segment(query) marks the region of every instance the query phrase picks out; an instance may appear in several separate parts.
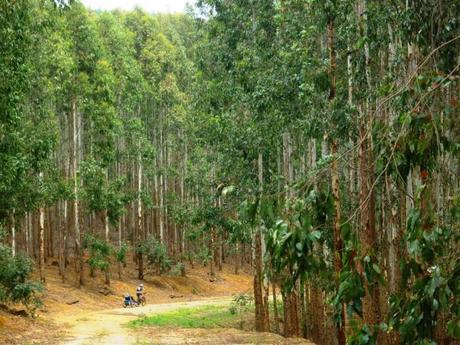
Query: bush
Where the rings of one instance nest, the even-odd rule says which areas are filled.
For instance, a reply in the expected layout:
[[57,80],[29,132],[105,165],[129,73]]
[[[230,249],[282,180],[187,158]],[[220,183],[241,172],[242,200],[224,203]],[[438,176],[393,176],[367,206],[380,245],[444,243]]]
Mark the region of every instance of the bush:
[[201,248],[196,254],[196,260],[204,266],[206,266],[210,263],[212,256],[210,251],[209,248],[205,247],[206,248]]
[[172,265],[172,260],[168,257],[166,245],[162,244],[153,236],[149,236],[145,242],[136,249],[147,257],[148,264],[154,266],[158,274],[164,273],[170,270]]
[[104,272],[108,272],[110,268],[111,262],[111,258],[112,248],[109,243],[103,240],[97,238],[91,235],[86,235],[84,242],[84,248],[89,250],[89,256],[88,263],[92,271],[99,269]]
[[121,264],[125,264],[126,262],[126,257],[128,250],[128,246],[124,241],[119,248],[115,251],[115,257],[117,262]]
[[20,255],[13,257],[10,248],[0,243],[0,301],[4,303],[22,303],[27,309],[32,310],[40,306],[41,302],[37,294],[43,290],[41,283],[29,281],[28,279],[33,269],[33,262],[27,257],[23,255]]
[[180,263],[178,263],[172,267],[170,274],[173,276],[180,276],[185,277],[185,266],[184,264],[179,262]]
[[239,315],[240,317],[239,324],[239,328],[242,329],[244,328],[245,320],[245,316],[253,305],[253,297],[249,295],[245,294],[239,294],[234,296],[229,308],[229,312],[233,315]]
[[234,296],[229,308],[230,313],[235,314],[241,314],[248,311],[251,306],[252,306],[253,302],[253,297],[249,295],[245,294],[239,294]]

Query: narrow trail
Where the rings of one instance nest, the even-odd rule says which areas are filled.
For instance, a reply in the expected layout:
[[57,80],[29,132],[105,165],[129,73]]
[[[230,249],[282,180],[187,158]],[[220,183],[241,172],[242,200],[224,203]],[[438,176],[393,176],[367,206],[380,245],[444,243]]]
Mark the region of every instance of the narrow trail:
[[126,323],[143,315],[151,315],[157,313],[175,310],[185,307],[195,307],[207,305],[224,305],[230,303],[231,299],[229,296],[224,298],[212,298],[201,300],[159,304],[152,304],[141,307],[131,308],[121,308],[105,310],[97,312],[82,312],[70,315],[56,315],[55,320],[58,324],[65,325],[67,328],[65,339],[60,344],[65,345],[115,345],[134,344],[142,341],[143,337],[141,334],[137,335],[135,331],[126,327]]

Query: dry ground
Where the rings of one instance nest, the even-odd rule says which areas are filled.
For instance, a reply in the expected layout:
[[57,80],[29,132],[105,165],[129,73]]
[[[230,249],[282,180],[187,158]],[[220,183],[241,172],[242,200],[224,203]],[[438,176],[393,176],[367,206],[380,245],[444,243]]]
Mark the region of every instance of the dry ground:
[[55,266],[51,265],[47,270],[46,291],[44,295],[44,306],[35,319],[13,316],[0,311],[0,344],[11,345],[53,345],[62,344],[83,345],[104,344],[111,345],[134,344],[138,345],[153,344],[304,344],[312,344],[301,339],[289,340],[274,334],[260,334],[233,329],[183,329],[163,327],[151,327],[134,330],[126,327],[126,323],[142,315],[150,315],[187,306],[198,306],[213,304],[229,303],[233,294],[240,293],[250,293],[252,289],[252,278],[247,271],[235,276],[231,266],[225,266],[222,272],[218,272],[216,280],[211,282],[207,273],[207,268],[199,267],[187,270],[187,277],[161,277],[148,275],[143,283],[147,292],[148,305],[144,307],[122,309],[122,297],[125,292],[133,293],[139,281],[133,278],[137,275],[133,267],[125,270],[123,281],[113,279],[110,289],[104,288],[102,273],[93,278],[86,276],[85,286],[79,289],[74,284],[75,279],[71,275],[63,284]]
[[288,340],[278,335],[267,333],[261,334],[233,329],[187,329],[163,327],[151,327],[134,330],[126,327],[127,322],[143,315],[152,315],[185,307],[195,307],[207,305],[213,305],[228,304],[231,299],[227,297],[223,297],[185,302],[168,303],[149,305],[143,307],[128,309],[121,308],[88,314],[70,316],[66,319],[60,320],[71,325],[66,339],[61,342],[67,345],[85,345],[146,344],[218,344],[296,344],[312,345],[303,339],[292,339]]

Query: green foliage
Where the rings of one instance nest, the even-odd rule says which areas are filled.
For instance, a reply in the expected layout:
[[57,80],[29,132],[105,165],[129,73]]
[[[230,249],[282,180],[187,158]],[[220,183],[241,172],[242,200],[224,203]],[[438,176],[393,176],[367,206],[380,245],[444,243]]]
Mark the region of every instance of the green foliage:
[[252,296],[245,294],[239,294],[234,296],[229,308],[230,313],[233,314],[240,315],[240,314],[248,312],[252,305],[253,305],[254,299]]
[[114,250],[115,258],[118,263],[125,264],[126,262],[126,258],[129,248],[126,242],[123,242],[118,248]]
[[10,248],[6,247],[3,243],[0,243],[0,301],[5,302],[22,303],[28,308],[35,308],[41,305],[41,302],[38,295],[43,289],[41,284],[29,280],[29,277],[33,270],[33,262],[27,257],[21,254],[13,257]]
[[316,228],[325,217],[332,211],[328,203],[328,199],[322,199],[322,195],[313,191],[303,199],[297,199],[287,205],[288,208],[286,221],[278,218],[279,210],[276,205],[276,201],[272,199],[263,199],[260,209],[263,224],[268,227],[266,233],[266,242],[267,250],[269,254],[268,258],[273,274],[283,277],[283,289],[290,290],[295,286],[296,281],[300,278],[304,278],[308,274],[312,275],[320,271],[321,264],[314,252],[314,246],[326,240],[327,235]]
[[113,250],[112,246],[107,242],[87,233],[84,240],[83,247],[88,250],[89,256],[88,263],[92,270],[100,270],[105,272],[109,271],[111,264],[111,257]]
[[111,179],[108,184],[106,194],[106,207],[108,211],[108,216],[111,223],[115,226],[117,225],[120,218],[126,211],[125,208],[130,201],[130,197],[127,190],[127,184],[125,178],[120,178],[116,179]]
[[185,276],[185,265],[182,263],[180,262],[176,264],[172,266],[172,267],[169,274],[172,276],[178,277],[181,276]]
[[354,329],[352,335],[348,341],[347,344],[354,345],[376,345],[377,343],[377,333],[375,332],[371,332],[368,325],[364,325],[361,329]]
[[230,327],[234,326],[238,323],[240,315],[233,314],[229,311],[227,306],[223,305],[207,305],[209,306],[191,307],[182,308],[176,311],[167,312],[152,316],[146,316],[130,322],[128,326],[135,328],[149,326],[169,327],[190,328],[213,328]]
[[[407,230],[404,241],[407,245],[407,259],[402,262],[403,279],[402,283],[405,287],[400,294],[393,295],[390,300],[391,316],[389,322],[389,326],[398,330],[403,344],[411,344],[416,340],[423,342],[429,342],[434,336],[437,317],[441,312],[449,314],[447,331],[454,337],[458,337],[458,322],[460,314],[460,303],[458,296],[460,289],[460,265],[457,259],[449,258],[446,243],[450,243],[453,236],[457,236],[450,228],[442,227],[426,228],[422,226],[420,209],[412,209],[407,220]],[[455,204],[453,214],[458,206]]]
[[212,254],[208,247],[203,247],[198,250],[195,255],[195,259],[200,263],[205,266],[209,264],[212,258]]
[[80,174],[82,178],[85,182],[84,187],[84,199],[87,200],[90,210],[98,212],[103,210],[106,208],[107,196],[106,198],[105,179],[105,174],[103,168],[99,165],[97,161],[93,160],[87,160],[89,161],[82,162],[80,168]]
[[170,270],[172,265],[172,261],[168,255],[166,246],[158,241],[155,236],[151,235],[142,243],[138,246],[137,251],[138,251],[147,257],[148,263],[156,268],[158,273],[161,274],[166,272]]
[[334,322],[338,325],[341,321],[341,313],[344,302],[347,307],[347,312],[350,317],[355,313],[362,317],[362,303],[361,299],[364,297],[365,293],[363,282],[360,275],[354,270],[348,268],[340,272],[339,281],[339,287],[332,302],[335,311],[334,318]]
[[[350,319],[361,315],[365,287],[388,287],[384,279],[390,275],[386,247],[401,259],[402,289],[390,297],[390,316],[384,331],[398,332],[403,343],[431,344],[441,313],[447,322],[447,333],[453,338],[460,337],[459,276],[458,252],[460,212],[455,171],[459,150],[458,101],[459,1],[432,1],[414,2],[310,0],[254,1],[201,0],[198,6],[203,16],[195,18],[188,15],[151,15],[139,9],[129,12],[92,12],[79,1],[2,0],[0,6],[0,222],[5,225],[13,213],[19,219],[24,213],[78,197],[82,215],[105,211],[114,227],[134,200],[140,199],[143,209],[159,213],[184,234],[190,257],[206,265],[211,259],[215,235],[235,248],[241,243],[250,244],[255,233],[266,239],[265,277],[280,282],[285,293],[304,281],[319,287],[331,303],[336,324],[346,303]],[[31,263],[22,257],[13,258],[3,246],[1,271],[16,287],[1,288],[1,298],[28,301],[34,298],[34,286],[26,282]],[[363,253],[359,239],[363,225],[359,217],[366,208],[361,202],[362,171],[355,164],[364,159],[376,204],[368,208],[376,217],[378,234],[371,252]],[[117,251],[93,235],[84,240],[91,268],[107,271],[113,258],[124,264],[128,250],[125,243]],[[173,266],[166,247],[151,236],[136,248],[159,273],[170,270],[173,275],[183,271],[181,262]],[[342,256],[341,271],[335,273],[336,250],[333,236],[334,206],[330,183],[331,163],[339,163]],[[353,344],[375,344],[375,325],[358,325],[352,327],[349,342]],[[412,210],[404,199],[405,189],[419,170],[424,184],[417,186]],[[400,226],[398,217],[408,211],[407,229],[389,229]],[[329,43],[334,43],[337,59],[335,67],[330,64]],[[73,111],[76,115],[77,143],[72,143]],[[69,166],[73,146],[77,149],[77,167]],[[327,25],[333,25],[333,42],[327,42]],[[336,155],[327,150],[332,141],[338,146]],[[282,135],[289,134],[291,142],[286,148]],[[336,80],[335,94],[331,95],[332,77]],[[261,181],[257,156],[262,155]],[[70,181],[74,167],[77,171],[77,181]],[[365,12],[356,11],[363,4],[368,5]],[[433,185],[439,194],[432,198]]]
[[253,310],[254,303],[254,299],[252,296],[245,294],[239,294],[234,296],[229,308],[229,312],[233,315],[240,316],[239,328],[242,329],[244,328],[245,318],[247,314],[251,309]]

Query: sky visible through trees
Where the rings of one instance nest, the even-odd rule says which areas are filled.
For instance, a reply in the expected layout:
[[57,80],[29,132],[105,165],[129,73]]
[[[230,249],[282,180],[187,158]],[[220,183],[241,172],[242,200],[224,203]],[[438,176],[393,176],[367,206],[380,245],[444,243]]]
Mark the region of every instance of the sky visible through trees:
[[82,2],[89,8],[97,10],[112,10],[117,9],[128,10],[132,10],[136,7],[139,7],[148,12],[163,13],[184,12],[185,8],[188,3],[193,3],[193,1],[181,0],[156,0],[152,1],[146,0],[131,0],[127,1],[115,0],[83,0]]
[[[242,266],[250,266],[254,276],[255,323],[257,331],[281,332],[286,337],[302,336],[322,345],[459,344],[460,338],[460,111],[460,3],[454,0],[398,1],[350,0],[200,0],[193,12],[169,14],[149,13],[143,9],[95,11],[78,1],[4,0],[0,4],[0,300],[31,304],[46,281],[45,265],[55,257],[63,280],[81,286],[101,271],[108,286],[115,277],[122,277],[127,254],[135,258],[137,279],[143,280],[146,274],[185,273],[188,265],[205,264],[211,276],[216,276],[224,263],[233,264],[236,274]],[[282,319],[282,330],[270,323],[270,312]],[[43,285],[30,281],[29,274],[35,267]]]

